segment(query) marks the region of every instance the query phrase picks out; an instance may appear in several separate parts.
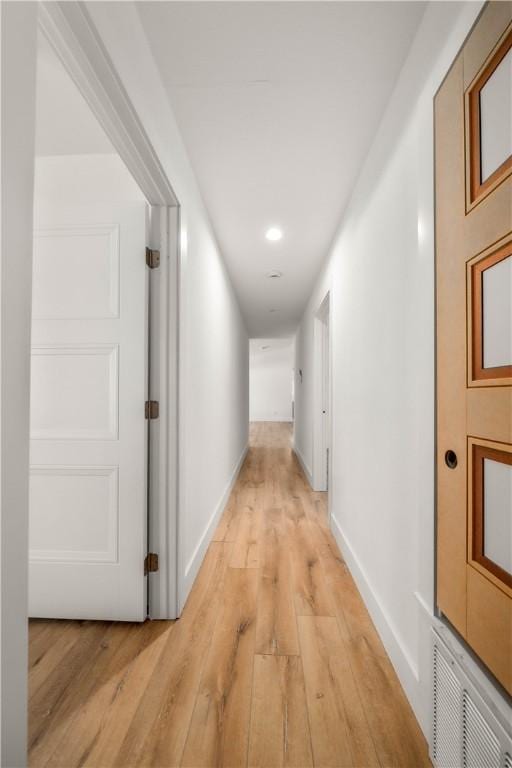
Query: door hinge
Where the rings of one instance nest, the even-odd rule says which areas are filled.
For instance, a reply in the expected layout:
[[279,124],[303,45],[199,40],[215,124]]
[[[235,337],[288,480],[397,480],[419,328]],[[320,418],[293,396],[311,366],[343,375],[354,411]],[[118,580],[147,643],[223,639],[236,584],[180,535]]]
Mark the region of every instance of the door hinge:
[[144,575],[148,575],[146,574],[156,572],[159,570],[159,557],[157,553],[153,553],[149,552],[146,556],[144,560]]
[[145,419],[155,419],[159,418],[159,402],[154,400],[150,400],[145,402]]
[[160,265],[160,251],[146,247],[146,262],[147,266],[151,269],[158,268]]

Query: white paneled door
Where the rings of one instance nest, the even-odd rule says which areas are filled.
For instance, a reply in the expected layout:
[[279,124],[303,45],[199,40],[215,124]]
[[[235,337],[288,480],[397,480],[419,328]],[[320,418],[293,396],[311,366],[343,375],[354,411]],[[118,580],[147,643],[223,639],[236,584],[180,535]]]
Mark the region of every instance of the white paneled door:
[[147,281],[145,259],[147,208],[142,200],[114,205],[62,207],[54,221],[34,233],[33,317],[31,397],[30,544],[30,589],[29,614],[34,617],[128,620],[142,621],[146,616],[146,588],[143,563],[146,550],[147,512],[147,429],[144,410],[147,390]]

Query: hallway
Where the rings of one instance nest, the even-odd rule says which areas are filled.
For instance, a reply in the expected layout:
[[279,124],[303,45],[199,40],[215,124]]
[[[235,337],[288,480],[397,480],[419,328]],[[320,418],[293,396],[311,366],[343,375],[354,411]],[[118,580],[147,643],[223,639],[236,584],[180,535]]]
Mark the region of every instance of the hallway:
[[300,768],[307,766],[368,768],[372,766],[414,768],[430,765],[425,740],[327,525],[325,494],[312,493],[292,452],[289,424],[263,422],[251,425],[250,450],[179,622],[149,622],[139,625],[100,622],[32,621],[30,629],[30,765],[35,767],[174,766],[256,766]]

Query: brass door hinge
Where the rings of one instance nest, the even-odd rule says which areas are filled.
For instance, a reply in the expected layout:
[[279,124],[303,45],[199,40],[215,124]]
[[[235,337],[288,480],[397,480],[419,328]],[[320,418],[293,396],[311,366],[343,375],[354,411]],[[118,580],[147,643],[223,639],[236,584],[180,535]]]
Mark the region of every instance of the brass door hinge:
[[151,269],[158,268],[160,265],[160,251],[146,247],[146,262],[147,266]]
[[150,400],[145,402],[145,419],[155,419],[159,418],[159,402],[154,400]]
[[159,570],[159,557],[157,553],[148,553],[145,558],[144,563],[144,575],[148,575],[146,574],[156,572]]

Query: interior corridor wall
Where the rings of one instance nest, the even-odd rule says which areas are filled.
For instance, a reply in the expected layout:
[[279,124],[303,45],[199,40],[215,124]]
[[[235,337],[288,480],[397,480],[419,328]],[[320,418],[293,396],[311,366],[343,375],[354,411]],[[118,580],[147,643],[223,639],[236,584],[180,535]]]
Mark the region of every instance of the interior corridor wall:
[[295,447],[306,467],[313,467],[313,317],[326,293],[330,290],[332,363],[332,445],[331,504],[333,529],[426,736],[430,734],[430,631],[434,608],[434,225],[433,194],[433,97],[481,8],[481,3],[430,3],[427,9],[356,185],[326,263],[304,313],[297,336],[295,369],[303,372],[302,383],[296,378]]
[[173,187],[180,204],[181,242],[180,304],[179,311],[180,378],[179,417],[180,422],[178,560],[179,604],[183,606],[247,449],[249,410],[248,403],[249,381],[248,336],[244,321],[169,101],[134,3],[88,3],[86,8],[159,159]]
[[265,421],[292,422],[292,377],[294,361],[294,348],[292,339],[250,339],[250,380],[249,415],[250,421]]

